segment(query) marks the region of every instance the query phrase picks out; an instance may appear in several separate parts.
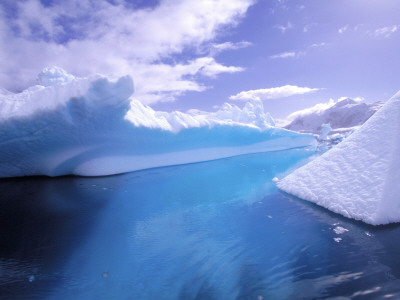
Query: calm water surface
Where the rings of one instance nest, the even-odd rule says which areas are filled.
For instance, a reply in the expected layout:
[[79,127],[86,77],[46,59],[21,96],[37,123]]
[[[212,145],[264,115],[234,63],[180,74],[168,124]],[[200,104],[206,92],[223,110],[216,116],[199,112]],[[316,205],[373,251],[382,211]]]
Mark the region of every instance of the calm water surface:
[[0,180],[0,299],[256,299],[363,299],[400,298],[400,226],[373,227],[343,218],[302,200],[290,197],[279,192],[272,181],[275,176],[280,177],[295,165],[304,163],[314,153],[304,150],[292,150],[250,155],[203,163],[155,169],[101,178],[81,178],[67,177],[55,179],[42,178]]

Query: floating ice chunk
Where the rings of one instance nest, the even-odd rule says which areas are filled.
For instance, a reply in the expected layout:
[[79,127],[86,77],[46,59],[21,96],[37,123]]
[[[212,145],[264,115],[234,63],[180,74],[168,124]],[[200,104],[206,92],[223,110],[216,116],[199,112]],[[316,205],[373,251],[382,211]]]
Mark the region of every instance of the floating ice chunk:
[[349,231],[347,230],[349,229],[344,228],[340,226],[338,226],[333,229],[336,234],[342,234]]
[[321,140],[326,140],[328,139],[328,135],[332,130],[332,129],[329,123],[327,124],[325,124],[321,125],[321,132],[319,138]]
[[262,103],[249,103],[242,109],[232,105],[225,105],[221,110],[211,113],[189,113],[175,112],[169,113],[156,111],[137,100],[131,98],[133,91],[133,82],[130,76],[123,76],[115,82],[103,77],[89,78],[75,78],[59,68],[50,68],[43,71],[39,76],[39,84],[18,94],[0,94],[0,177],[39,175],[56,176],[70,174],[89,176],[108,175],[155,167],[197,162],[243,154],[316,145],[315,137],[273,127],[273,121],[269,114],[263,112]]
[[400,92],[393,97],[361,127],[345,140],[318,158],[279,181],[277,185],[281,190],[317,204],[348,217],[374,225],[385,224],[393,222],[400,222],[400,154]]
[[342,238],[333,238],[335,242],[340,243],[338,242],[342,241]]

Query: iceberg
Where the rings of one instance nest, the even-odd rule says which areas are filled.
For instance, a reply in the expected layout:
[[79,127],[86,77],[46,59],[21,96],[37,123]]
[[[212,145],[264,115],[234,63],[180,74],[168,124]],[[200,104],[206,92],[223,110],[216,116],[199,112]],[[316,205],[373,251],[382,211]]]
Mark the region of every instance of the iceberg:
[[86,78],[76,78],[58,67],[44,69],[38,76],[38,84],[17,94],[2,91],[0,95],[0,177],[10,177],[39,175],[56,176],[67,175],[96,176],[109,175],[149,168],[204,161],[243,154],[301,147],[315,144],[315,137],[274,127],[271,116],[264,112],[261,102],[247,103],[243,109],[226,103],[219,111],[211,113],[200,112],[184,113],[176,111],[171,113],[156,111],[131,97],[134,91],[133,80],[129,75],[114,81],[99,75]]
[[400,91],[356,131],[342,142],[321,156],[290,174],[277,183],[278,188],[285,192],[315,203],[343,216],[363,221],[369,224],[377,225],[400,222],[400,134]]

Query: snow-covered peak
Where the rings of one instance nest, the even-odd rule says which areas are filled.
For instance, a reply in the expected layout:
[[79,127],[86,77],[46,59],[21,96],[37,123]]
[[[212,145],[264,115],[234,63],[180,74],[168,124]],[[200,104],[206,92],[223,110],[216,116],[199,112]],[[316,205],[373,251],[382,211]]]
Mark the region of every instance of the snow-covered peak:
[[296,131],[320,134],[322,129],[322,124],[329,124],[332,129],[331,133],[336,133],[335,129],[341,129],[346,128],[350,129],[361,125],[373,115],[383,104],[383,102],[369,103],[362,102],[358,99],[342,98],[336,102],[332,101],[324,105],[320,104],[314,107],[299,111],[292,114],[288,117],[292,121],[287,125],[284,128]]

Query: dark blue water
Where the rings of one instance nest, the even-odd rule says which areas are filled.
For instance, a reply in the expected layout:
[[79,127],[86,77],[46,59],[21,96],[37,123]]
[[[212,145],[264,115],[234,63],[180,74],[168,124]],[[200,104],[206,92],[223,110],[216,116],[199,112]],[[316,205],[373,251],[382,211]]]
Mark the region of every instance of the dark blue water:
[[307,202],[279,193],[271,179],[304,161],[314,153],[304,150],[293,150],[249,155],[203,163],[149,170],[116,176],[97,178],[81,178],[67,177],[55,179],[39,178],[0,181],[0,299],[266,299],[321,299],[338,296],[355,299],[400,298],[400,226],[373,227],[338,216]]

